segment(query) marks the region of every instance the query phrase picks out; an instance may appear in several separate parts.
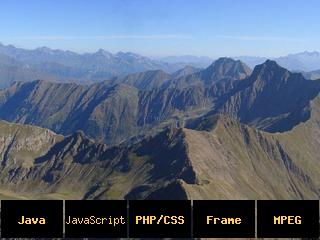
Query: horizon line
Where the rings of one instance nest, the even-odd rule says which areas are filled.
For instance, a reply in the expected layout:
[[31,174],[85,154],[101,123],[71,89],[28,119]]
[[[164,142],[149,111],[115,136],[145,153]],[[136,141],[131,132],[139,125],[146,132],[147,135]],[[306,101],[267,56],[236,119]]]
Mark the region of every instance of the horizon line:
[[[220,54],[220,55],[215,57],[207,55],[195,54],[188,54],[190,53],[182,54],[145,54],[134,51],[121,50],[113,51],[109,51],[102,47],[94,48],[97,50],[85,51],[81,51],[73,50],[62,48],[55,48],[48,46],[44,45],[37,47],[29,48],[8,43],[6,44],[0,41],[0,45],[7,46],[5,47],[11,46],[17,48],[28,50],[35,50],[43,48],[47,48],[54,51],[59,51],[72,52],[78,54],[90,54],[98,52],[99,50],[103,50],[112,54],[122,53],[131,53],[151,58],[179,57],[189,56],[192,57],[205,57],[213,59],[217,59],[223,57],[237,58],[246,57],[251,57],[271,59],[283,57],[294,54],[305,53],[320,53],[320,51],[314,50],[306,50],[293,53],[288,53],[284,55],[270,56],[252,55],[248,54],[232,55],[234,56]],[[168,37],[167,40],[171,37],[178,37],[178,36],[182,37],[182,35],[140,35],[142,36],[135,35],[125,36],[127,35],[119,36],[121,35],[115,36],[99,36],[102,37],[108,37],[111,39],[110,37],[115,37],[114,40],[118,37],[136,37],[138,38],[143,37],[151,39],[154,37],[164,37],[162,38]],[[230,38],[230,39],[237,36],[230,36],[218,35],[221,37]],[[26,37],[26,39],[32,39],[32,37]],[[53,37],[60,37],[58,36],[50,36]],[[244,40],[247,40],[244,35]],[[41,37],[47,37],[46,35]]]

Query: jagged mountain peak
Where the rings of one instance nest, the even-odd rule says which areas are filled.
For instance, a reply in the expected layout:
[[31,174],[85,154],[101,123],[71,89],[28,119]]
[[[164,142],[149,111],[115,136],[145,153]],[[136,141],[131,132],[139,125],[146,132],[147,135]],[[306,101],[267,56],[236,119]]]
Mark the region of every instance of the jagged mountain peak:
[[200,72],[200,77],[206,81],[204,82],[217,82],[223,80],[241,80],[247,77],[251,74],[251,70],[247,65],[243,63],[239,60],[235,60],[231,58],[225,57],[221,58],[220,58],[214,62],[207,68],[204,70]]
[[213,64],[227,63],[229,63],[242,62],[239,60],[234,60],[233,58],[227,57],[222,57],[218,58],[215,62],[214,60]]
[[315,96],[319,94],[320,88],[320,82],[306,80],[300,73],[292,73],[279,65],[274,61],[269,60],[261,64],[256,66],[251,76],[244,80],[237,86],[237,89],[228,100],[222,104],[221,112],[227,113],[231,116],[236,116],[241,122],[253,125],[259,128],[272,132],[281,132],[290,130],[294,126],[301,122],[306,121],[309,117],[309,103]]
[[[223,57],[225,58],[220,58],[213,62],[210,66],[203,70],[194,70],[193,68],[194,74],[186,74],[191,69],[183,70],[177,72],[172,75],[175,79],[169,83],[175,87],[182,88],[189,87],[193,85],[211,86],[219,82],[226,82],[239,80],[243,80],[251,74],[251,69],[246,65],[239,60],[235,60],[231,58]],[[178,77],[174,76],[177,75]]]
[[262,64],[270,67],[280,67],[279,63],[278,65],[276,61],[268,59],[269,60],[267,60]]
[[246,64],[239,60],[236,60],[232,58],[228,57],[221,57],[219,58],[210,65],[209,67],[214,66],[218,67],[223,66],[227,66],[225,65],[230,64],[240,66],[251,69],[246,65]]
[[283,82],[288,81],[300,81],[304,82],[306,80],[301,72],[291,72],[287,69],[278,64],[276,61],[272,60],[268,60],[263,63],[255,67],[252,74],[250,78],[251,78],[252,81],[260,81],[267,82],[271,81],[280,84]]
[[255,81],[256,80],[264,80],[262,81],[271,80],[275,80],[279,82],[280,82],[281,79],[288,79],[290,75],[290,72],[286,69],[280,66],[276,61],[272,60],[266,60],[265,62],[255,67],[252,74],[250,78]]

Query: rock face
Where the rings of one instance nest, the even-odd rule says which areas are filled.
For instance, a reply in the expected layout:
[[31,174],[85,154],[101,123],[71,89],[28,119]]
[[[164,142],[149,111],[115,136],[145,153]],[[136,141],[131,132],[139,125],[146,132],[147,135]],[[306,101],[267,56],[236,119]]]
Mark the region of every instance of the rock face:
[[238,60],[237,61],[230,58],[220,58],[215,61],[207,68],[201,71],[195,72],[195,73],[177,78],[166,84],[176,88],[186,88],[195,85],[205,87],[209,87],[219,82],[228,82],[232,81],[241,80],[247,77],[251,74],[251,69],[245,64]]
[[55,134],[48,130],[35,127],[0,122],[2,133],[0,145],[1,149],[0,193],[29,198],[37,197],[41,198],[112,199],[318,199],[320,186],[318,158],[319,154],[320,122],[320,101],[318,97],[311,104],[311,118],[290,131],[279,134],[266,133],[242,124],[235,120],[222,115],[217,115],[206,118],[192,129],[180,128],[169,128],[153,136],[147,136],[142,140],[130,145],[121,145],[113,147],[96,143],[85,136],[81,131],[65,137]]
[[[223,81],[218,79],[205,87],[206,78],[202,78],[209,69],[197,73],[197,77],[189,87],[179,87],[175,85],[175,80],[168,74],[162,71],[151,71],[132,75],[122,78],[115,78],[109,81],[88,86],[77,85],[71,83],[67,84],[51,83],[39,80],[34,82],[18,83],[7,89],[0,91],[0,118],[9,121],[25,124],[32,124],[47,128],[62,134],[69,134],[80,129],[90,137],[111,144],[118,143],[132,136],[145,132],[149,129],[157,126],[170,125],[181,125],[188,118],[207,112],[215,107],[217,100],[236,86],[238,81]],[[229,64],[229,60],[224,60],[228,63],[221,60],[225,64]],[[204,84],[198,85],[198,80]],[[233,61],[236,66],[239,62]],[[230,69],[224,73],[229,74]],[[193,79],[193,74],[189,75]],[[189,79],[188,75],[184,78]]]
[[[207,76],[208,69],[177,79],[167,79],[171,76],[161,71],[152,71],[139,74],[130,75],[124,78],[115,78],[113,83],[107,82],[85,86],[70,83],[66,84],[52,83],[40,80],[26,83],[17,83],[8,89],[0,90],[0,118],[7,121],[41,126],[65,135],[81,130],[91,138],[110,144],[116,144],[131,137],[147,133],[151,129],[162,129],[166,126],[183,126],[192,120],[208,116],[213,114],[222,113],[237,119],[241,122],[269,132],[281,132],[289,130],[298,124],[307,120],[310,116],[310,101],[315,98],[320,91],[320,81],[311,81],[304,79],[301,74],[289,72],[272,61],[268,61],[263,64],[257,66],[251,75],[241,80],[218,80],[206,85],[207,78],[198,76]],[[229,65],[229,59],[221,59],[221,63]],[[238,61],[233,61],[233,65],[239,65]]]
[[1,151],[0,155],[1,159],[1,167],[16,167],[17,165],[21,165],[27,168],[33,165],[34,156],[43,154],[47,152],[53,144],[59,141],[64,137],[57,135],[49,130],[36,127],[32,126],[22,126],[1,121],[0,124],[1,137],[0,139]]
[[276,62],[268,60],[263,64],[257,66],[249,77],[242,81],[236,88],[220,99],[220,102],[214,111],[218,111],[237,118],[242,122],[246,123],[270,132],[285,131],[291,129],[299,123],[307,120],[310,116],[310,101],[316,97],[320,91],[320,81],[308,81],[299,73],[292,73],[285,69],[279,66]]
[[241,80],[245,78],[251,74],[251,69],[245,64],[238,60],[237,61],[230,58],[221,58],[217,60],[211,65],[206,69],[200,73],[199,72],[199,77],[203,79],[207,85],[213,82],[228,80]]
[[[0,91],[0,118],[17,124],[0,121],[0,196],[33,198],[38,196],[42,198],[111,199],[302,199],[318,199],[320,186],[319,146],[320,132],[320,82],[307,80],[300,73],[291,73],[272,60],[256,66],[251,75],[244,77],[245,68],[238,62],[227,59],[222,59],[205,70],[176,79],[161,71],[151,71],[88,86],[52,83],[42,80],[15,84],[11,87]],[[18,124],[30,124],[52,129],[49,130],[29,125]],[[65,137],[55,134],[51,130],[65,135]]]
[[48,130],[35,127],[12,124],[1,122],[0,126],[2,133],[0,145],[1,149],[1,163],[0,192],[15,194],[19,196],[38,197],[87,198],[119,199],[126,198],[153,198],[157,196],[166,198],[166,189],[179,188],[181,192],[174,197],[185,198],[185,194],[179,181],[183,181],[190,184],[195,184],[195,176],[188,158],[182,129],[168,129],[153,137],[149,137],[138,143],[128,146],[109,147],[103,144],[98,144],[87,138],[81,131],[65,137],[55,134]]

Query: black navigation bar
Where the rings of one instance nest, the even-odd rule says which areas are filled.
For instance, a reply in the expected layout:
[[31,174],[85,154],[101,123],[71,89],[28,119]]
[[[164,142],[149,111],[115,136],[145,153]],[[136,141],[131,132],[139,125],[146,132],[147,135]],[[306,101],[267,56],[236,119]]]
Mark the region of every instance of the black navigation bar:
[[48,200],[2,200],[1,205],[1,238],[134,238],[260,238],[319,238],[319,201],[236,201],[232,200],[228,201],[213,200],[195,201],[182,200],[174,201],[156,201],[94,200],[81,201],[77,200],[58,201]]

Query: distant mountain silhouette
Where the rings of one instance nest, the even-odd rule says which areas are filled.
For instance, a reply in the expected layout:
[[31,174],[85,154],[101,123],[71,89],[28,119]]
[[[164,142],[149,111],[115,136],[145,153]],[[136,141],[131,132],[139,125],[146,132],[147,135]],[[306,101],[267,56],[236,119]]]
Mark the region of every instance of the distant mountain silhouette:
[[[314,71],[320,69],[320,53],[315,51],[311,52],[305,51],[306,52],[302,52],[293,54],[288,54],[288,55],[276,58],[273,58],[278,64],[292,71],[303,71],[307,72]],[[249,65],[250,67],[254,67],[254,66],[262,63],[267,60],[266,59],[265,57],[257,57],[244,56],[240,57],[236,57],[236,59],[238,59]]]
[[275,60],[282,66],[287,68],[291,70],[310,71],[316,70],[320,69],[320,53],[315,51],[311,52],[306,51],[304,52],[294,54],[290,54],[286,56],[277,58]]
[[[33,50],[28,50],[15,47],[11,45],[7,46],[0,44],[0,53],[3,59],[6,56],[14,61],[8,61],[0,67],[0,87],[7,87],[15,81],[28,81],[39,79],[45,79],[58,82],[92,83],[105,80],[115,76],[124,76],[133,73],[141,72],[149,70],[161,70],[172,73],[185,66],[185,63],[168,63],[155,60],[136,54],[128,52],[127,53],[121,52],[113,54],[101,49],[94,53],[79,54],[71,51],[55,50],[45,47],[38,48]],[[23,77],[19,80],[16,71],[22,74],[18,75]],[[11,71],[13,67],[17,70]],[[19,66],[15,63],[19,61]]]
[[316,80],[320,79],[320,70],[314,70],[316,71],[306,72],[302,72],[302,74],[303,74],[305,78],[312,80]]

